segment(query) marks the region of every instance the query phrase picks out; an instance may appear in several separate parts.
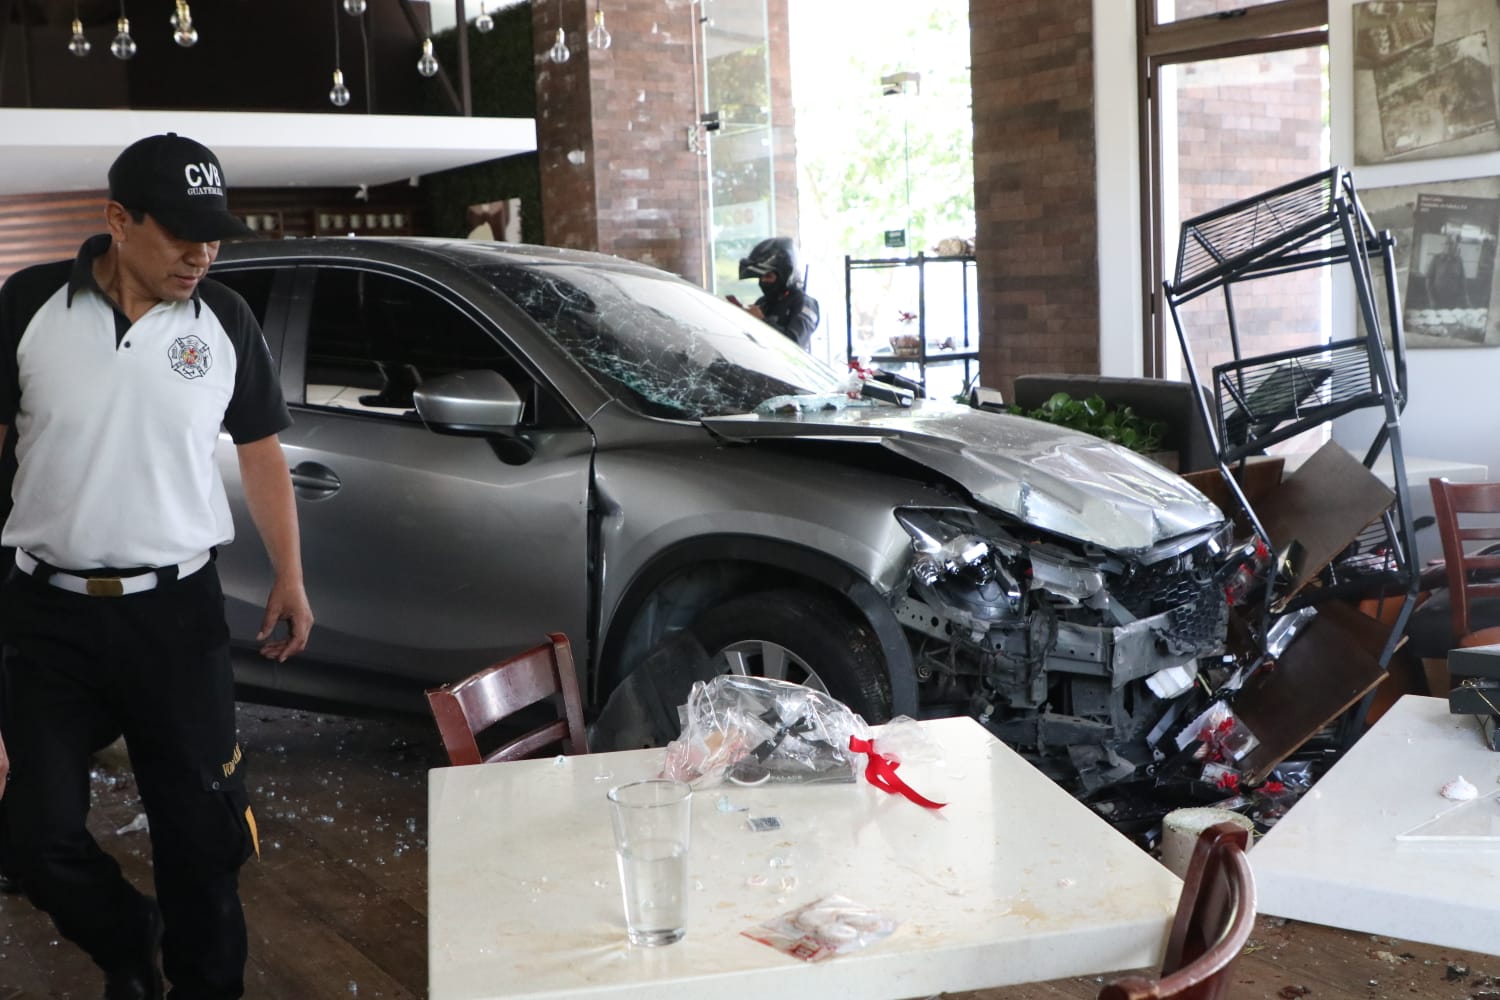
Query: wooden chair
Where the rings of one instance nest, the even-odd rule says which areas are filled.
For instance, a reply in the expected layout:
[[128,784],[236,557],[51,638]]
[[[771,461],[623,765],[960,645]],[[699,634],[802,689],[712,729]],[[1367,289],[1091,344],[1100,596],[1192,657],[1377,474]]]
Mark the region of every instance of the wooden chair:
[[1224,822],[1203,830],[1195,844],[1158,979],[1129,975],[1103,987],[1098,1000],[1221,1000],[1229,995],[1229,975],[1254,926],[1256,898],[1253,876],[1246,854],[1249,836],[1245,830]]
[[[1500,516],[1485,517],[1482,522],[1466,519],[1460,524],[1460,515],[1500,515],[1500,483],[1453,483],[1443,478],[1433,478],[1430,482],[1446,571],[1455,648],[1500,642],[1500,555],[1493,544],[1500,541]],[[1468,551],[1474,542],[1485,543],[1477,552]]]
[[[1406,631],[1411,652],[1422,659],[1429,672],[1445,673],[1446,657],[1450,649],[1500,643],[1500,547],[1494,543],[1500,542],[1500,482],[1455,483],[1441,477],[1429,480],[1444,558],[1439,567],[1444,585],[1436,590],[1413,611]],[[1433,694],[1446,694],[1445,679],[1434,685]]]
[[[587,754],[581,698],[568,639],[562,633],[550,633],[548,642],[493,664],[467,678],[425,692],[451,765],[466,765],[518,759],[533,755],[552,744],[561,743],[567,753]],[[481,755],[477,737],[523,708],[560,696],[559,717],[505,741],[498,749]]]

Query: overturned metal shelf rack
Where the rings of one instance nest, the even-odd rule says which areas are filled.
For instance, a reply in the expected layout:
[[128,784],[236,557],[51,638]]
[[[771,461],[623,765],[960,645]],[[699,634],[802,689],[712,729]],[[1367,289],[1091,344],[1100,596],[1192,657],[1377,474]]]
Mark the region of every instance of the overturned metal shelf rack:
[[[1326,567],[1315,585],[1277,604],[1275,559],[1267,569],[1264,631],[1272,615],[1334,598],[1401,597],[1401,608],[1378,662],[1384,670],[1404,633],[1418,586],[1409,495],[1398,423],[1407,398],[1406,366],[1390,234],[1373,228],[1347,172],[1336,167],[1182,222],[1175,276],[1163,284],[1168,305],[1224,479],[1257,536],[1274,552],[1273,542],[1230,468],[1276,444],[1356,410],[1377,408],[1384,417],[1362,460],[1367,469],[1389,448],[1396,500],[1392,507],[1360,532],[1344,553]],[[1358,303],[1357,334],[1347,338],[1252,357],[1243,353],[1233,291],[1238,284],[1313,268],[1348,266]],[[1231,359],[1213,367],[1210,390],[1204,393],[1181,312],[1183,304],[1214,291],[1221,292]],[[1383,318],[1389,322],[1389,359],[1382,332]]]

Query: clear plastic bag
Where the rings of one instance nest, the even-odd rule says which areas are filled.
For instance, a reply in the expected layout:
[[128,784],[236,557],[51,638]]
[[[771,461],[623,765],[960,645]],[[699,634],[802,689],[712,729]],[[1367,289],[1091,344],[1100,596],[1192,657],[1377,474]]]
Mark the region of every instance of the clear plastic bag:
[[895,717],[882,726],[874,741],[874,750],[890,758],[897,763],[917,763],[922,764],[941,763],[943,755],[939,746],[915,719],[904,715]]
[[668,744],[664,776],[702,786],[726,780],[747,786],[770,781],[797,782],[846,782],[855,780],[854,756],[849,749],[850,735],[868,738],[869,728],[861,717],[832,697],[804,686],[761,677],[725,675],[694,683],[685,705],[679,708],[682,736]]

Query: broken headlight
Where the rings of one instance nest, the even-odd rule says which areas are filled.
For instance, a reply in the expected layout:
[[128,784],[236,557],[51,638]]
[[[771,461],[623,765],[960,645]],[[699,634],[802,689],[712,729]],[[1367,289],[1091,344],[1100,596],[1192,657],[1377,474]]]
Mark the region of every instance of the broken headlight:
[[906,508],[895,511],[896,518],[913,540],[914,552],[912,575],[917,588],[939,604],[958,609],[975,618],[990,621],[1014,616],[1021,608],[1025,590],[1009,564],[1019,555],[1019,547],[984,531],[973,512],[962,510]]

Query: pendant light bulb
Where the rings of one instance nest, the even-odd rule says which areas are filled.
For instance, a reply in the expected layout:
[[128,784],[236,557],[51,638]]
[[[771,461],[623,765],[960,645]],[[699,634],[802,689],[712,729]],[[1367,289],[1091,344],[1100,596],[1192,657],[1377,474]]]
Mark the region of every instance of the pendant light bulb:
[[549,58],[555,63],[560,64],[565,63],[571,58],[571,53],[565,42],[565,34],[563,28],[558,28],[556,34],[556,41],[549,51]]
[[329,100],[334,106],[343,107],[349,104],[351,99],[350,91],[344,82],[343,75],[341,69],[334,69],[333,74],[333,86],[329,93]]
[[422,54],[417,64],[418,72],[425,77],[431,77],[438,72],[439,64],[433,53],[433,44],[430,37],[423,40]]
[[494,21],[491,15],[487,11],[485,2],[481,0],[480,7],[480,13],[475,22],[475,28],[481,33],[488,33],[492,31],[494,27]]
[[116,58],[122,60],[128,60],[135,56],[138,47],[129,32],[129,19],[122,16],[117,21],[117,33],[111,44],[111,54]]
[[174,30],[173,38],[177,45],[186,48],[191,47],[199,41],[199,35],[193,23],[188,3],[184,0],[176,0],[176,10],[172,18]]
[[343,0],[343,6],[346,12],[352,16],[360,16],[364,14],[366,10],[367,4],[366,0]]
[[81,20],[75,17],[72,22],[72,36],[69,42],[68,48],[71,54],[80,58],[86,57],[91,49],[91,44],[83,33]]
[[605,26],[603,9],[596,8],[593,25],[588,34],[590,44],[597,49],[604,50],[610,47],[612,40],[611,34]]

